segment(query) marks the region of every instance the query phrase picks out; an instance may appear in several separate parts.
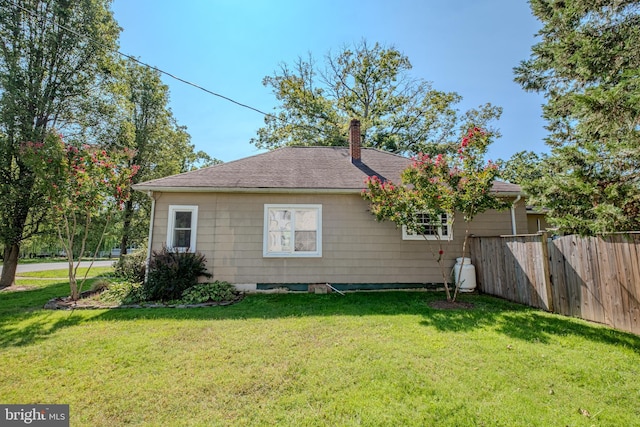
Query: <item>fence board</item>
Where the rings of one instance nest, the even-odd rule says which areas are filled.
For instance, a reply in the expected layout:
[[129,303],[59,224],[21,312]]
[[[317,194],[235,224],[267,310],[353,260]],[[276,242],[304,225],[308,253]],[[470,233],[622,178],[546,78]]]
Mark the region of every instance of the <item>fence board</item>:
[[476,267],[478,287],[482,292],[565,315],[578,317],[610,325],[616,328],[640,334],[640,233],[594,237],[564,236],[548,241],[546,234],[496,237],[471,237],[471,258]]

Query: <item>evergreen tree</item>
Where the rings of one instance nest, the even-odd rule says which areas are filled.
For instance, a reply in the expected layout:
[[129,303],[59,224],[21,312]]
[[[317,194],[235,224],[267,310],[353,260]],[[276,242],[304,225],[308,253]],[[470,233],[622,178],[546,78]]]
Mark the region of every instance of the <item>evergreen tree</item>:
[[562,1],[530,0],[532,12],[544,24],[539,33],[541,41],[532,47],[532,56],[515,68],[516,81],[526,90],[542,93],[548,99],[542,114],[548,122],[549,135],[546,142],[552,148],[549,157],[545,159],[541,178],[531,186],[534,204],[548,208],[550,222],[564,232],[586,234],[640,229],[640,2],[627,0],[566,0]]

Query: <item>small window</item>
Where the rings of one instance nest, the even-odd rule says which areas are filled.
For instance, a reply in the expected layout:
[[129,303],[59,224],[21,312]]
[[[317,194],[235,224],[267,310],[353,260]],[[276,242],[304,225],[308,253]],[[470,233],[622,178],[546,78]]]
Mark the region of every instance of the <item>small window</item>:
[[196,252],[197,215],[198,211],[198,206],[186,206],[170,205],[169,212],[167,238],[167,244],[168,248],[183,252]]
[[263,256],[268,257],[322,257],[321,232],[321,205],[279,205],[271,204],[265,205],[264,220],[264,239]]
[[408,230],[406,226],[402,226],[402,234],[403,240],[452,240],[453,234],[450,220],[448,215],[445,213],[439,215],[433,216],[426,213],[419,213],[418,216],[419,230]]

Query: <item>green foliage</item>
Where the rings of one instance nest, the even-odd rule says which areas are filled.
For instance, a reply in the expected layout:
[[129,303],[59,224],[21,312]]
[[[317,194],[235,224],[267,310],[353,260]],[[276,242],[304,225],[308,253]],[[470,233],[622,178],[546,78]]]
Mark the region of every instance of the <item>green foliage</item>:
[[199,277],[209,278],[213,276],[207,272],[206,265],[206,259],[201,253],[183,252],[177,252],[164,247],[159,251],[153,251],[149,266],[148,277],[144,287],[145,297],[149,300],[167,301],[180,299],[185,290],[198,284]]
[[535,205],[547,208],[549,221],[565,233],[591,234],[640,229],[640,126],[638,120],[640,113],[640,2],[609,0],[596,2],[584,0],[567,0],[560,2],[531,0],[532,12],[544,24],[539,34],[542,40],[532,47],[532,56],[515,68],[516,80],[524,89],[544,94],[548,101],[542,110],[550,132],[547,142],[552,152],[544,162],[540,178],[525,186]]
[[141,282],[126,280],[115,280],[109,282],[108,288],[100,294],[99,299],[104,302],[112,303],[122,305],[135,304],[145,300],[143,283]]
[[[101,238],[105,233],[113,213],[122,207],[130,190],[130,182],[138,170],[136,165],[126,166],[133,153],[126,148],[120,152],[113,151],[109,153],[103,148],[86,144],[78,145],[65,143],[59,135],[48,133],[43,142],[27,142],[21,145],[20,150],[22,161],[29,166],[38,182],[33,187],[44,195],[55,215],[52,221],[69,264],[69,279],[72,299],[77,299],[82,285],[78,286],[76,279],[76,273],[81,257],[85,252],[87,241],[91,230],[95,228],[95,219],[107,219],[99,233]],[[100,241],[93,257],[97,256]]]
[[[475,126],[463,137],[456,156],[440,154],[434,157],[421,153],[414,157],[413,164],[403,172],[401,185],[396,185],[389,181],[382,181],[375,175],[367,180],[367,189],[362,191],[362,196],[370,202],[370,212],[380,221],[389,220],[413,230],[420,230],[419,214],[425,213],[438,218],[443,214],[447,214],[453,227],[453,219],[457,211],[462,214],[467,224],[478,214],[490,209],[502,209],[508,207],[507,203],[490,192],[494,182],[498,175],[498,166],[490,161],[485,164],[484,156],[491,141],[490,135]],[[439,251],[433,253],[440,267],[449,299],[448,278],[442,263],[442,247],[439,241]],[[467,236],[466,232],[461,256],[465,256]],[[456,290],[460,287],[457,282]]]
[[378,220],[390,220],[414,230],[418,225],[415,221],[417,214],[422,212],[436,216],[445,213],[452,217],[458,212],[462,213],[466,222],[471,221],[476,215],[489,209],[505,208],[505,203],[490,192],[498,173],[498,166],[490,161],[484,165],[484,154],[490,141],[489,135],[478,128],[474,128],[463,138],[457,156],[438,155],[434,157],[421,153],[414,157],[413,164],[402,173],[402,185],[398,186],[389,181],[382,181],[376,177],[370,177],[367,182],[368,189],[362,192],[363,197],[371,202],[370,209]]
[[119,278],[136,282],[143,282],[145,278],[146,267],[147,247],[137,248],[134,252],[124,255],[122,255],[114,265],[115,270],[114,272],[115,276]]
[[216,281],[212,283],[201,283],[185,290],[182,294],[181,302],[188,304],[197,304],[211,301],[214,302],[231,301],[237,296],[237,292],[234,286],[227,282],[220,281]]
[[84,138],[97,119],[103,116],[102,109],[105,105],[104,81],[108,79],[116,46],[119,29],[109,9],[110,0],[57,1],[42,0],[0,1],[0,110],[0,223],[0,237],[5,249],[5,264],[0,281],[0,288],[12,284],[21,241],[37,234],[50,213],[45,195],[38,190],[36,172],[22,160],[19,148],[25,142],[41,143],[55,128]]
[[91,283],[90,291],[93,292],[100,292],[108,289],[111,284],[111,283],[108,279],[104,278],[98,278],[100,279],[93,280]]
[[543,175],[544,164],[548,158],[546,154],[540,154],[529,151],[521,151],[512,155],[510,159],[506,160],[500,159],[496,162],[500,170],[500,178],[508,182],[520,185],[524,189],[532,183],[540,179]]
[[[169,98],[169,89],[162,81],[159,72],[129,59],[121,64],[117,78],[112,87],[115,99],[119,100],[118,107],[121,120],[114,124],[115,134],[109,144],[118,148],[126,147],[135,153],[128,163],[139,168],[139,172],[129,185],[141,182],[189,171],[201,163],[206,164],[216,162],[201,151],[196,152],[185,127],[179,125],[168,106]],[[131,191],[123,206],[121,217],[122,226],[119,232],[119,245],[122,251],[132,243],[139,244],[147,238],[151,199],[145,194]]]
[[[361,120],[362,145],[399,153],[427,152],[431,154],[452,151],[457,137],[462,135],[470,126],[477,125],[489,129],[490,123],[500,117],[502,110],[487,103],[460,115],[456,106],[462,99],[457,93],[437,91],[426,81],[412,77],[409,73],[412,67],[409,58],[393,47],[384,47],[377,43],[372,46],[363,41],[351,47],[344,47],[340,52],[327,54],[324,67],[317,66],[312,55],[306,60],[299,58],[293,66],[283,65],[278,73],[264,78],[263,85],[270,87],[281,105],[275,115],[265,117],[265,127],[258,130],[258,136],[251,141],[258,147],[271,149],[286,145],[316,145],[339,146],[346,145],[349,119],[354,118]],[[497,135],[496,129],[490,131]]]
[[[4,358],[12,362],[0,364],[0,395],[13,402],[46,401],[52,396],[73,406],[73,425],[102,427],[131,425],[336,426],[458,427],[463,426],[638,426],[640,337],[576,319],[548,313],[484,295],[464,295],[463,301],[475,304],[473,309],[436,310],[430,305],[443,299],[441,292],[359,292],[342,295],[282,294],[248,295],[241,303],[220,309],[147,309],[52,311],[40,309],[44,303],[65,289],[50,281],[34,280],[30,291],[3,292],[0,301],[0,346]],[[70,357],[69,345],[80,357]]]

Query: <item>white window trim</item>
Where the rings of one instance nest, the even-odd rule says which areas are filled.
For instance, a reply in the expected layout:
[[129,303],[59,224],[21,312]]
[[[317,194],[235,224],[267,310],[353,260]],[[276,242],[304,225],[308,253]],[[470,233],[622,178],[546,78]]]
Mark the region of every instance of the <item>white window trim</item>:
[[[167,237],[167,247],[172,250],[184,252],[188,250],[190,252],[196,252],[196,239],[197,233],[198,211],[198,205],[170,205],[168,212]],[[183,247],[174,247],[173,242],[174,230],[175,216],[176,212],[191,212],[192,215],[191,220],[191,237],[190,242],[191,244],[189,248]]]
[[[322,257],[322,205],[318,204],[265,204],[264,207],[263,244],[263,257],[267,257],[271,258],[276,257],[291,257],[296,258],[300,257],[304,258],[317,257]],[[292,250],[289,252],[270,252],[268,249],[268,244],[269,240],[268,236],[269,230],[269,209],[274,209],[287,209],[293,211],[297,209],[315,209],[317,212],[316,248],[317,250],[313,252],[296,252],[293,250],[295,244],[292,245]]]
[[412,233],[408,233],[407,228],[404,224],[402,227],[402,240],[431,240],[435,241],[436,240],[449,241],[453,240],[453,227],[452,220],[449,214],[445,214],[447,217],[447,223],[448,235],[444,236],[442,233],[442,226],[437,226],[438,234],[431,234],[425,235]]

